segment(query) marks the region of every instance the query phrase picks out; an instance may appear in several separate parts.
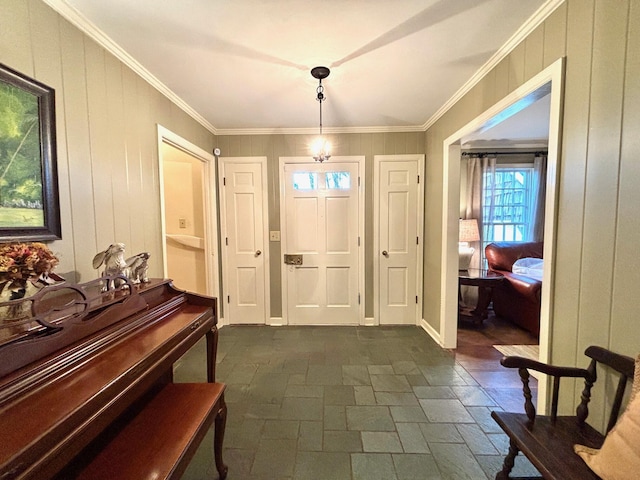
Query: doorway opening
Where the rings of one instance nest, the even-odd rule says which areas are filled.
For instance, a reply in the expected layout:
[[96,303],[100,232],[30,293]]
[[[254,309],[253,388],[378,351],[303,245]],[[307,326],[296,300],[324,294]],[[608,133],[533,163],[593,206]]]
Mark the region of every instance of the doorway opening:
[[[552,306],[553,279],[556,231],[555,233],[558,168],[558,161],[560,149],[560,132],[563,85],[564,58],[561,58],[445,140],[443,146],[443,235],[442,239],[443,251],[441,267],[442,275],[441,285],[442,299],[440,319],[439,343],[445,348],[456,348],[457,342],[458,298],[458,226],[460,198],[460,174],[461,140],[472,133],[481,130],[485,130],[511,116],[543,96],[539,91],[550,89],[549,135],[547,163],[545,206],[544,239],[543,255],[545,262],[542,285],[539,341],[540,345],[539,359],[546,363],[549,359],[550,329]],[[538,407],[543,412],[546,406],[546,382],[541,382],[538,391]]]
[[214,156],[158,124],[158,145],[161,221],[164,277],[171,278],[177,288],[219,298],[218,270],[219,271],[216,228],[217,224],[217,211],[215,193],[215,160]]

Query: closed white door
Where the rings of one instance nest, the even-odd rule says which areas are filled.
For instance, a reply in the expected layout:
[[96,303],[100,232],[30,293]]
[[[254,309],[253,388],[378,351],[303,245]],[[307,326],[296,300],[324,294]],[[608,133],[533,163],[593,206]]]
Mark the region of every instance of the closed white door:
[[415,160],[400,160],[396,158],[385,160],[378,158],[376,164],[377,198],[376,196],[378,230],[377,249],[374,253],[374,260],[377,264],[378,278],[377,293],[379,324],[416,324],[419,301],[417,280],[418,274],[420,239],[418,228],[422,210],[419,200],[419,162]]
[[307,324],[311,325],[328,324],[334,325],[359,323],[359,198],[358,163],[342,163],[329,162],[322,164],[284,164],[284,186],[283,247],[283,253],[300,256],[301,264],[284,264],[285,273],[287,318],[290,324]]
[[220,184],[224,219],[222,224],[224,278],[223,282],[224,312],[225,323],[233,324],[266,324],[267,308],[267,270],[266,209],[266,158],[256,162],[248,159],[220,158]]

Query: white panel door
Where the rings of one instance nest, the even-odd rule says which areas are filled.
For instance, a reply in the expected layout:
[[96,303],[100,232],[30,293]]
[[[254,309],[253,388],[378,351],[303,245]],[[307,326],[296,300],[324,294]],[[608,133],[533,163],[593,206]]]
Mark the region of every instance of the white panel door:
[[374,253],[378,255],[379,275],[379,314],[380,324],[416,324],[417,297],[418,229],[417,212],[418,186],[418,161],[381,161],[379,167],[379,219],[379,251]]
[[266,324],[266,279],[267,271],[265,264],[267,257],[265,251],[266,241],[265,237],[264,190],[264,165],[260,162],[235,162],[231,159],[221,159],[223,202],[225,222],[223,226],[223,259],[225,263],[225,276],[223,287],[225,296],[224,311],[225,322],[232,324]]
[[322,164],[284,164],[284,206],[285,212],[283,229],[285,253],[302,255],[302,265],[284,265],[287,291],[287,315],[289,324],[359,324],[359,293],[358,288],[359,248],[358,244],[359,216],[358,163],[337,163],[329,162]]

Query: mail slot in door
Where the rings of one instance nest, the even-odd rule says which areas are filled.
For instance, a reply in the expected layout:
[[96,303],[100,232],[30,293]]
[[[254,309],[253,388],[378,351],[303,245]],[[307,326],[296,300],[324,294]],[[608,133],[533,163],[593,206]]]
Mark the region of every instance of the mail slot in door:
[[303,256],[300,254],[284,254],[284,263],[288,265],[298,265],[298,266],[303,264]]

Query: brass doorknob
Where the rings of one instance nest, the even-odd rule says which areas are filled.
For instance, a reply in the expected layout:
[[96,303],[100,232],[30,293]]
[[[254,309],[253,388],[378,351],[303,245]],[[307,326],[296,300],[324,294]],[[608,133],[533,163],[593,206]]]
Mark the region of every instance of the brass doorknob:
[[262,252],[260,251],[262,250],[257,250],[255,253],[256,256],[260,256]]
[[383,250],[382,253],[383,256],[387,257],[389,256],[387,251],[385,250]]

